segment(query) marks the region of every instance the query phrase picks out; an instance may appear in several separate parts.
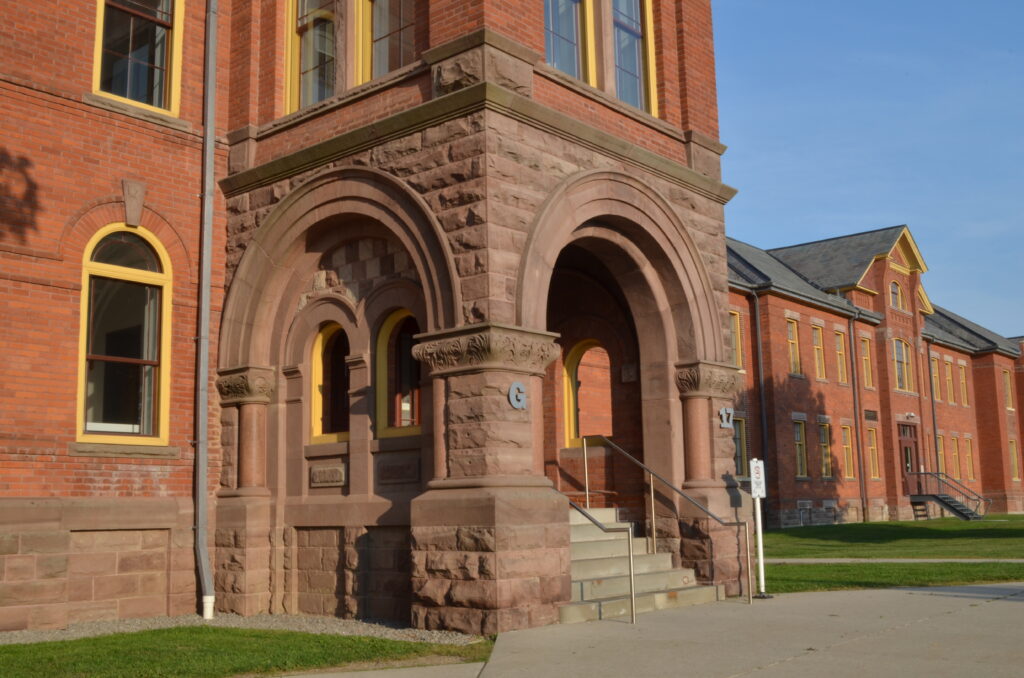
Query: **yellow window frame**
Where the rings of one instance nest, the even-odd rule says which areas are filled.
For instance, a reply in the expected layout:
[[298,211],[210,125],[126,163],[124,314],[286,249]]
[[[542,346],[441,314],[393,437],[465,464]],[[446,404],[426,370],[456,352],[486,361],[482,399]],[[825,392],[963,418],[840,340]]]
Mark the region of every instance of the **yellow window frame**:
[[818,424],[819,432],[819,444],[821,455],[821,469],[823,478],[829,478],[833,477],[833,469],[831,449],[831,425],[826,423]]
[[1002,374],[1005,394],[1006,408],[1008,410],[1015,410],[1014,400],[1012,388],[1012,382],[1010,372],[1007,370],[1002,370]]
[[[87,243],[83,257],[78,358],[78,376],[76,414],[76,442],[88,443],[151,446],[167,446],[169,441],[169,415],[170,411],[172,290],[173,272],[170,258],[161,242],[149,231],[143,227],[130,227],[121,222],[106,225],[97,231]],[[116,435],[85,432],[86,368],[88,345],[90,280],[92,276],[145,284],[159,287],[161,294],[158,383],[157,425],[155,435]],[[152,248],[160,263],[162,272],[158,273],[90,261],[96,245],[110,234],[121,231],[128,232],[140,237]]]
[[945,383],[947,394],[947,399],[950,404],[956,404],[955,393],[953,381],[953,365],[951,361],[945,361],[944,366]]
[[852,479],[856,477],[855,462],[853,453],[852,438],[852,432],[851,427],[844,424],[841,428],[841,434],[844,459],[844,477],[848,479]]
[[958,368],[960,392],[961,396],[961,404],[964,406],[969,406],[970,402],[968,396],[968,385],[966,371],[966,366],[959,364]]
[[957,480],[961,479],[960,459],[959,450],[959,439],[956,437],[951,437],[950,441],[951,443],[951,461],[953,468],[952,477]]
[[1008,444],[1011,468],[1011,479],[1015,481],[1021,481],[1020,465],[1020,461],[1018,457],[1017,445],[1017,441],[1013,439],[1009,439]]
[[103,49],[103,33],[106,5],[106,0],[97,0],[92,81],[92,90],[93,94],[145,110],[175,117],[180,115],[180,107],[182,72],[182,55],[185,9],[185,0],[175,0],[174,4],[170,45],[167,56],[169,64],[167,89],[168,107],[162,108],[103,91],[100,87]]
[[862,336],[860,339],[861,347],[861,353],[862,367],[864,374],[864,386],[868,388],[873,388],[872,362],[871,357],[871,340]]
[[576,387],[579,366],[584,355],[592,348],[601,347],[601,343],[592,337],[581,341],[574,345],[567,355],[563,363],[563,401],[564,443],[566,448],[582,446],[582,439],[579,434],[579,423],[577,414],[578,400],[578,393]]
[[797,478],[804,478],[808,477],[808,470],[806,446],[806,428],[804,422],[800,421],[793,421],[794,427],[793,426],[795,448],[796,474]]
[[[893,362],[894,374],[896,377],[896,390],[910,393],[914,392],[913,363],[913,356],[910,344],[902,339],[893,338]],[[901,351],[903,358],[902,363],[904,367],[901,380],[900,376],[901,372],[898,366],[901,364],[900,357]],[[898,350],[899,346],[903,351]]]
[[787,342],[789,362],[789,370],[791,374],[802,374],[802,368],[800,359],[798,325],[797,321],[793,319],[787,319]]
[[388,415],[388,386],[389,382],[388,363],[388,346],[391,334],[400,322],[414,315],[407,309],[399,309],[392,312],[384,321],[378,331],[375,347],[375,364],[376,438],[387,438],[418,435],[422,432],[422,425],[398,427],[391,425]]
[[968,480],[973,482],[975,479],[975,473],[973,451],[973,443],[971,438],[964,438],[964,455]]
[[323,433],[323,411],[324,403],[323,388],[324,384],[323,363],[323,354],[325,346],[338,332],[344,332],[343,328],[338,323],[328,323],[322,327],[315,337],[311,353],[310,366],[310,444],[319,444],[341,442],[349,440],[349,432]]
[[846,361],[846,334],[840,331],[835,331],[837,367],[837,374],[838,382],[844,384],[848,382],[847,366]]
[[868,427],[867,432],[870,470],[871,479],[880,479],[880,471],[877,442],[877,429]]
[[939,370],[939,359],[935,357],[930,357],[930,366],[932,390],[933,397],[937,400],[941,400],[941,382]]
[[744,362],[743,355],[741,323],[740,313],[735,311],[730,311],[730,324],[732,340],[732,347],[733,351],[732,360],[733,365],[742,369]]
[[944,446],[944,437],[941,435],[936,435],[936,452],[938,463],[938,473],[946,473],[945,453]]
[[826,373],[823,342],[823,329],[819,326],[812,326],[812,342],[815,361],[815,366],[816,378],[821,379],[826,379]]

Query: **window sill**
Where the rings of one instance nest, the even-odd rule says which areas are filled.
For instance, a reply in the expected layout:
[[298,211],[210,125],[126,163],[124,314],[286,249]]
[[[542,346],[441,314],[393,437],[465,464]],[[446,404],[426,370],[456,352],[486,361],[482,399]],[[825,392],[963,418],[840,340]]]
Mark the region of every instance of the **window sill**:
[[85,93],[83,97],[83,102],[89,105],[137,119],[166,127],[182,132],[192,133],[192,125],[188,122],[175,117],[169,114],[165,114],[150,110],[96,93]]
[[89,443],[77,442],[69,444],[68,449],[70,456],[83,457],[120,457],[180,459],[180,448],[168,446],[103,443]]
[[414,449],[419,449],[422,445],[422,436],[419,427],[415,427],[414,429],[407,432],[402,429],[388,429],[391,433],[387,438],[379,438],[371,441],[370,446],[370,452],[383,452],[402,451]]
[[791,372],[787,375],[791,378],[795,378],[799,379],[806,380],[807,378],[804,374]]
[[337,442],[313,443],[305,445],[303,449],[304,457],[308,459],[312,458],[331,457],[348,454],[348,449],[349,443],[345,441]]

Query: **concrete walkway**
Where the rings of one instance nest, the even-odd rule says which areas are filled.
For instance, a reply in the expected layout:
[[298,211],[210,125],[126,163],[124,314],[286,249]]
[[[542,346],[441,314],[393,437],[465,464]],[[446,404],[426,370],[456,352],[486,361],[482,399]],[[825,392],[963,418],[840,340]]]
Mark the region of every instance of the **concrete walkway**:
[[991,585],[785,594],[749,605],[736,601],[641,614],[635,627],[624,621],[606,621],[547,627],[501,634],[489,663],[371,671],[306,674],[316,678],[664,678],[723,678],[745,676],[761,678],[876,678],[955,677],[1016,678],[1024,674],[1024,583],[1004,583]]

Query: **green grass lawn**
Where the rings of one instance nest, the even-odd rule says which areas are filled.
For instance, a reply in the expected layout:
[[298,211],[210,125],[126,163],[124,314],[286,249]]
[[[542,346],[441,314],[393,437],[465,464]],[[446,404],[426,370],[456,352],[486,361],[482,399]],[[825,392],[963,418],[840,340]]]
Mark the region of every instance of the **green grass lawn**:
[[950,518],[921,521],[865,523],[803,527],[765,532],[764,551],[767,558],[1024,558],[1024,515],[995,515],[983,521],[968,522]]
[[835,564],[814,564],[766,565],[766,592],[775,593],[897,587],[948,586],[1013,581],[1024,581],[1024,564],[1004,563],[954,563],[932,564],[910,563],[839,563]]
[[423,659],[423,663],[439,663],[428,658],[443,657],[467,662],[486,661],[494,644],[484,640],[468,646],[456,646],[406,642],[372,638],[197,626],[121,634],[59,642],[0,646],[0,673],[5,678],[109,678],[120,677],[143,678],[210,678],[334,667],[352,663]]

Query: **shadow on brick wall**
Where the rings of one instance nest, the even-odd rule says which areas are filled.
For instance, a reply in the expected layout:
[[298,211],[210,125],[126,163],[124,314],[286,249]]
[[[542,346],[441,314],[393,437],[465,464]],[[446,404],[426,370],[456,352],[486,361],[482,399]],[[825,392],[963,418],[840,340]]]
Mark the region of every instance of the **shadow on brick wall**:
[[36,218],[39,207],[38,202],[38,185],[32,177],[32,162],[28,157],[11,155],[5,148],[0,147],[0,241],[15,239],[21,244],[26,243],[28,230],[37,228]]

